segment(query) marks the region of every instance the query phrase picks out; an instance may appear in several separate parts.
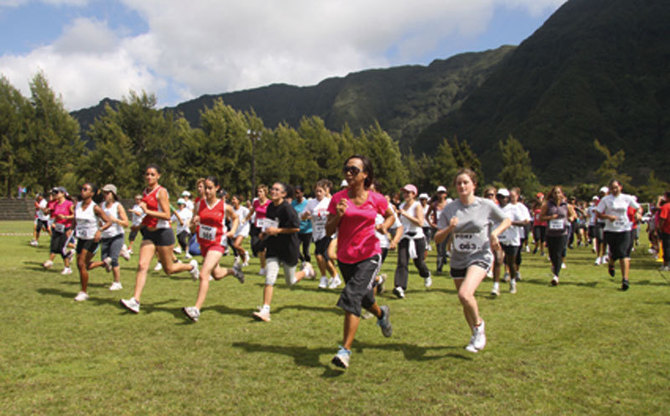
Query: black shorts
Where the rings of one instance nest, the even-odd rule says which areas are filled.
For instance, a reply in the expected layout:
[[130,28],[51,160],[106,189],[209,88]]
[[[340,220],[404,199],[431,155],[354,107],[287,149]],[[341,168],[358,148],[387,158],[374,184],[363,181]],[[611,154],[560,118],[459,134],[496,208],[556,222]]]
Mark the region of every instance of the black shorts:
[[360,317],[362,308],[369,309],[375,302],[373,287],[376,276],[381,266],[381,255],[377,254],[372,257],[354,264],[338,262],[341,274],[346,284],[337,303],[337,306],[348,312]]
[[56,254],[60,254],[64,259],[66,256],[65,249],[69,238],[67,234],[70,230],[70,228],[66,228],[63,233],[53,230],[51,238],[50,247],[50,253]]
[[593,233],[594,233],[593,238],[597,239],[600,242],[604,241],[604,223],[598,223],[594,226]]
[[546,226],[542,226],[538,225],[533,227],[533,237],[535,242],[545,242],[546,240]]
[[173,230],[170,228],[161,228],[151,231],[146,228],[142,228],[141,231],[144,240],[149,240],[156,246],[170,246],[175,244],[175,239]]
[[37,234],[40,235],[39,234],[42,229],[48,232],[49,228],[48,220],[41,220],[37,219],[35,220],[36,230]]
[[483,269],[488,271],[491,266],[483,261],[477,260],[471,264],[467,267],[462,269],[451,267],[450,274],[453,279],[461,279],[465,278],[468,268],[472,266],[477,266]]
[[616,260],[624,258],[630,258],[630,254],[632,246],[631,241],[631,231],[615,232],[605,231],[605,240],[609,248],[609,254],[612,260]]
[[501,247],[507,259],[512,258],[516,258],[518,255],[520,251],[521,246],[511,245],[505,245],[501,244]]
[[326,258],[328,258],[327,253],[329,245],[332,240],[332,236],[327,236],[323,238],[322,238],[317,241],[315,241],[315,249],[314,254],[316,255],[320,255]]
[[76,253],[80,255],[83,250],[86,250],[91,253],[95,253],[97,250],[99,243],[94,240],[88,240],[78,239],[77,242],[76,249]]

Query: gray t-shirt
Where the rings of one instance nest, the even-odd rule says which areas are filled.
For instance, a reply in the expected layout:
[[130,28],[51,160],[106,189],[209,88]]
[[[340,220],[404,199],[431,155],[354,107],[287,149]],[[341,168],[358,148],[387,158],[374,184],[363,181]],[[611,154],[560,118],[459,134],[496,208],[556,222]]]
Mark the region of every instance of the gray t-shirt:
[[464,269],[476,262],[483,262],[489,265],[493,262],[493,255],[490,248],[489,235],[492,229],[492,225],[501,223],[506,217],[502,210],[490,200],[477,197],[471,205],[465,205],[458,199],[451,202],[443,209],[438,222],[438,228],[443,229],[448,227],[452,217],[456,216],[459,220],[452,234],[451,267],[457,269]]

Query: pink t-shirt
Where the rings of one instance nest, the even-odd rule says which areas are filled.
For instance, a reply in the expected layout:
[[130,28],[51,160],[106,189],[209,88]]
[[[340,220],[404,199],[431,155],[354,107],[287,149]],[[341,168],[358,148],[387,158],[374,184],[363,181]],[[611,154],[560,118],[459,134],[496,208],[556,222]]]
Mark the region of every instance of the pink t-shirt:
[[328,207],[329,214],[336,215],[338,202],[342,199],[348,200],[349,204],[339,223],[337,234],[338,242],[337,256],[339,261],[349,264],[353,264],[367,259],[382,252],[379,240],[375,234],[375,219],[378,214],[384,215],[388,206],[388,202],[383,195],[370,191],[367,199],[361,206],[357,206],[348,199],[347,188],[334,194]]
[[256,221],[256,226],[260,228],[261,228],[259,223],[258,220],[266,218],[267,207],[269,206],[272,201],[269,199],[266,200],[264,204],[261,204],[259,200],[255,199],[252,204],[252,205],[254,209]]
[[55,223],[62,224],[67,228],[72,226],[73,219],[56,219],[57,215],[61,214],[67,216],[71,215],[70,209],[73,205],[73,202],[67,199],[66,199],[61,203],[55,205],[51,217],[55,219]]

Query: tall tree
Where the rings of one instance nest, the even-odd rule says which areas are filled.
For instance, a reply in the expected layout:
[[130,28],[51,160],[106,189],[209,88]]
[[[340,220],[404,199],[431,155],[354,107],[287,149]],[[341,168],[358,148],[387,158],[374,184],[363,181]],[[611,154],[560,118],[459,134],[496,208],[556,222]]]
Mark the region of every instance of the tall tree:
[[503,167],[499,175],[499,179],[508,187],[517,187],[521,188],[522,192],[527,195],[532,194],[539,186],[538,180],[532,170],[529,152],[525,150],[520,142],[511,135],[508,138],[505,142],[500,141],[499,146]]
[[448,187],[452,183],[457,171],[459,167],[454,156],[453,150],[446,137],[437,148],[432,160],[432,165],[430,179],[430,185],[431,189],[435,189],[441,185]]
[[463,141],[459,142],[458,138],[455,137],[452,149],[456,162],[459,168],[471,168],[477,175],[479,183],[484,183],[484,176],[480,161],[467,142]]
[[33,183],[25,183],[26,172],[29,172],[32,156],[29,148],[26,144],[27,140],[26,131],[26,118],[30,110],[28,100],[23,97],[18,90],[11,85],[5,76],[0,76],[0,178],[5,196],[10,197],[18,184],[29,186]]
[[400,150],[398,145],[381,127],[377,121],[376,123],[366,130],[361,132],[361,139],[365,143],[366,151],[361,152],[371,160],[373,166],[376,179],[385,193],[391,193],[400,189],[407,181],[408,175],[402,163]]
[[611,179],[616,179],[623,184],[630,184],[631,177],[621,171],[625,158],[625,153],[623,148],[613,155],[608,148],[596,139],[594,142],[594,146],[605,158],[601,165],[596,171],[596,176],[600,184],[607,184]]

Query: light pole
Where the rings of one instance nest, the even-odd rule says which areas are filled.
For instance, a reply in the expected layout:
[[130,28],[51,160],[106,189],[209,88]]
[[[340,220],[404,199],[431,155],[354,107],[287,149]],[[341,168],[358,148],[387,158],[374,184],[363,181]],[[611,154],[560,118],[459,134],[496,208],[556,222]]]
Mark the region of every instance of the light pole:
[[255,156],[255,144],[257,140],[260,140],[263,131],[259,131],[248,129],[247,134],[252,144],[252,157],[251,161],[252,179],[252,187],[251,196],[255,195],[256,187],[256,179]]

